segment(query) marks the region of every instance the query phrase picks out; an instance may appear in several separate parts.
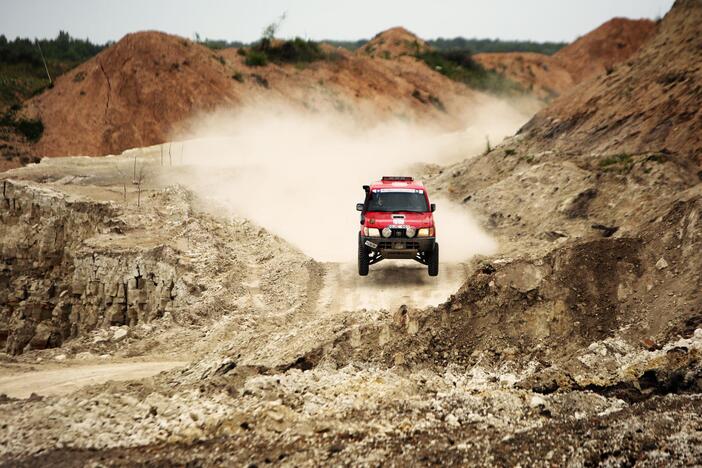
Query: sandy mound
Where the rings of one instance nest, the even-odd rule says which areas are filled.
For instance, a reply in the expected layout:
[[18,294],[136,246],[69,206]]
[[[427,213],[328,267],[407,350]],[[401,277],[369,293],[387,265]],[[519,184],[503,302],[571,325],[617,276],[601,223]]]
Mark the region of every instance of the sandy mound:
[[157,32],[145,32],[126,35],[118,44],[107,49],[69,73],[58,78],[54,88],[29,101],[26,106],[39,115],[45,126],[45,132],[36,149],[39,155],[104,154],[135,146],[146,146],[165,139],[174,122],[180,121],[195,111],[212,109],[216,106],[236,102],[231,79],[215,53],[186,39]]
[[378,34],[362,47],[357,53],[367,55],[373,57],[378,57],[387,59],[396,58],[400,56],[408,55],[412,56],[431,49],[424,41],[414,34],[402,27],[395,27],[382,32]]
[[[328,58],[315,62],[249,67],[236,49],[213,51],[183,38],[158,32],[142,32],[128,35],[70,73],[57,78],[56,87],[27,102],[27,114],[40,117],[45,125],[44,135],[35,148],[36,154],[46,156],[85,154],[116,154],[125,149],[161,143],[181,127],[186,119],[217,108],[234,108],[240,104],[276,100],[301,109],[350,113],[366,121],[369,109],[376,118],[398,117],[411,120],[429,117],[451,127],[458,127],[460,116],[477,100],[490,99],[450,80],[413,58],[401,57],[396,60],[377,60],[365,54],[356,54],[324,47]],[[385,36],[405,38],[398,30],[390,30]]]
[[552,56],[535,53],[499,53],[477,54],[473,57],[487,69],[496,71],[518,83],[541,99],[547,100],[562,94],[576,84],[612,70],[615,65],[626,60],[654,35],[657,29],[657,24],[649,20],[632,20],[621,18],[614,18],[562,49]]
[[564,96],[536,115],[521,131],[534,147],[575,151],[620,152],[625,159],[629,154],[650,151],[662,151],[680,153],[693,161],[701,162],[702,122],[700,115],[702,72],[702,37],[699,33],[699,26],[702,21],[702,1],[678,1],[659,26],[659,33],[627,64],[617,67],[612,73],[604,75],[581,86],[577,92]]

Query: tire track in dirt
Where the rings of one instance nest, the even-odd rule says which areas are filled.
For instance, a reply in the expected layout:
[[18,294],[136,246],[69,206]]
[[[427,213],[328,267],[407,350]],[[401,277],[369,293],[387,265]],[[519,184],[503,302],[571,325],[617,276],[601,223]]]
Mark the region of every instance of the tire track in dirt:
[[324,263],[325,273],[317,309],[329,312],[335,311],[374,310],[393,310],[403,305],[414,307],[435,306],[445,301],[452,294],[456,292],[467,276],[466,264],[441,264],[439,277],[428,277],[426,266],[404,262],[386,260],[382,263],[371,267],[369,276],[361,277],[357,273],[355,264],[335,263]]

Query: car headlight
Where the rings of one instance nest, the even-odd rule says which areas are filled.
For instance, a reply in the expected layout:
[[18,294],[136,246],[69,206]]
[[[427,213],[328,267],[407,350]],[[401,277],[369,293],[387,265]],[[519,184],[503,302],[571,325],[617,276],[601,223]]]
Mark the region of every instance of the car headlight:
[[433,227],[431,228],[420,228],[417,234],[418,237],[429,237],[434,235],[434,229]]
[[415,236],[416,232],[416,230],[414,227],[410,226],[409,225],[406,229],[406,233],[407,237],[411,238]]
[[392,235],[392,231],[389,227],[385,227],[382,231],[382,236],[387,238],[391,236]]
[[371,228],[365,227],[363,228],[364,232],[365,237],[366,236],[375,237],[379,237],[380,233],[379,229],[375,228]]

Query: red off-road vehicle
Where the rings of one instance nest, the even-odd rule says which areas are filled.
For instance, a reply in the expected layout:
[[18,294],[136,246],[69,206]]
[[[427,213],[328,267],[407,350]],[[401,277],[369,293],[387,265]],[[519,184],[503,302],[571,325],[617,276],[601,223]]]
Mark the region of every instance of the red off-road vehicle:
[[421,182],[414,181],[412,177],[386,176],[380,181],[368,186],[363,186],[365,193],[365,202],[357,204],[357,210],[361,212],[361,227],[358,238],[358,265],[359,275],[364,276],[368,274],[370,265],[385,259],[411,259],[428,266],[428,275],[438,276],[439,258],[439,245],[436,241],[436,234],[433,214],[436,205],[430,204],[426,189]]

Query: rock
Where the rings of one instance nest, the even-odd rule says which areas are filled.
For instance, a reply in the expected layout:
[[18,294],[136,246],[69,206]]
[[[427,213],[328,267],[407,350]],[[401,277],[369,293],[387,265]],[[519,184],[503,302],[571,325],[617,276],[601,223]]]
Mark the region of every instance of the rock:
[[446,418],[446,422],[449,426],[454,427],[459,427],[460,423],[457,417],[453,414],[449,414]]
[[669,265],[667,261],[662,257],[656,262],[655,266],[658,270],[662,270],[668,267]]
[[656,348],[656,344],[654,340],[651,338],[645,338],[641,341],[643,345],[647,350],[653,350]]
[[119,342],[123,340],[127,337],[128,333],[127,329],[123,328],[120,328],[113,333],[112,340],[114,342]]
[[502,286],[508,286],[524,293],[537,289],[541,284],[545,274],[537,267],[530,263],[522,262],[515,262],[497,273],[496,276],[497,283]]
[[54,347],[60,344],[55,336],[56,331],[54,326],[49,322],[41,322],[36,328],[34,334],[29,343],[29,349],[44,349]]
[[53,358],[57,361],[65,361],[67,357],[65,354],[61,354],[56,356]]
[[600,224],[594,224],[591,226],[593,229],[600,230],[601,232],[603,237],[607,238],[612,236],[612,235],[618,231],[619,227],[617,226],[607,226]]
[[529,405],[532,408],[542,407],[546,405],[546,402],[541,396],[537,395],[533,395],[530,400]]

